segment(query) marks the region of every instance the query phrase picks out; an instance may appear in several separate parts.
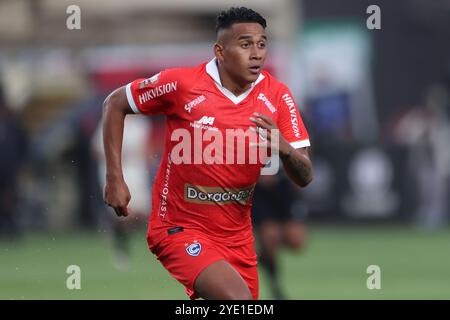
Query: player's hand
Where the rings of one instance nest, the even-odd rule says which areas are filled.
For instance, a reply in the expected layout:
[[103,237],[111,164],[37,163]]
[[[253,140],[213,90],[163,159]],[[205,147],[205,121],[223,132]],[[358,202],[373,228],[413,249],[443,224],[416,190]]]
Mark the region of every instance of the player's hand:
[[131,198],[130,192],[128,187],[123,179],[124,178],[118,179],[107,179],[106,184],[104,190],[104,203],[113,208],[117,216],[121,217],[121,216],[125,217],[129,215],[130,212],[127,206]]
[[[256,128],[259,132],[259,128],[267,130],[267,134],[263,137],[266,139],[266,142],[261,142],[256,145],[263,147],[271,148],[272,144],[276,148],[281,155],[288,154],[291,148],[290,144],[284,139],[278,130],[276,134],[274,131],[272,135],[272,130],[278,128],[271,118],[262,114],[255,112],[251,118],[250,116],[250,120],[256,125]],[[272,140],[276,139],[276,141]]]

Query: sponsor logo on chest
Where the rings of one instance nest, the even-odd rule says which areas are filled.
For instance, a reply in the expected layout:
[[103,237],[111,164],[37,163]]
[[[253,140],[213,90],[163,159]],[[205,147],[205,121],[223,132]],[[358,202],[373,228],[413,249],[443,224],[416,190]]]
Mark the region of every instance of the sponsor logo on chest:
[[218,128],[213,126],[215,119],[215,117],[207,116],[203,116],[199,120],[190,123],[190,126],[194,128],[199,129],[199,128],[204,129],[218,131]]
[[257,99],[263,101],[265,105],[271,112],[273,114],[276,110],[274,106],[263,93],[260,93]]
[[184,109],[189,113],[191,113],[192,109],[206,100],[206,97],[204,95],[200,95],[190,102],[186,104],[185,103]]

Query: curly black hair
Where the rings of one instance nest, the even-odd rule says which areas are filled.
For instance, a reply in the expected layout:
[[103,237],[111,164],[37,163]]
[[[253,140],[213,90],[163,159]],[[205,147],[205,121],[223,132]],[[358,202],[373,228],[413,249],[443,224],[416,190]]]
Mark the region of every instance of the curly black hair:
[[232,7],[227,10],[223,11],[217,16],[216,21],[216,34],[219,30],[228,28],[235,23],[239,23],[252,22],[259,23],[264,29],[267,26],[266,21],[260,14],[251,9],[244,7]]

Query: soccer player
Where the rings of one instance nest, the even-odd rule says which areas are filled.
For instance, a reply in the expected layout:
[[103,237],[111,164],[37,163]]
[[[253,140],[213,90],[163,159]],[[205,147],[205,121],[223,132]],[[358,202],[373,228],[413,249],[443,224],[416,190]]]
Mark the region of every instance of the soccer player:
[[[105,100],[103,112],[103,135],[107,167],[104,200],[120,216],[129,216],[127,206],[131,196],[122,174],[121,163],[121,149],[125,115],[132,113],[147,115],[166,114],[166,133],[164,153],[154,185],[152,208],[147,235],[149,248],[171,275],[184,285],[190,298],[219,299],[258,299],[257,261],[250,215],[253,189],[264,165],[261,161],[252,163],[246,153],[244,164],[234,160],[242,155],[242,150],[231,148],[231,162],[228,157],[230,149],[217,140],[229,133],[231,129],[244,131],[251,127],[255,131],[267,130],[267,136],[257,142],[258,147],[269,148],[275,146],[287,174],[298,186],[306,186],[312,179],[312,165],[308,155],[309,137],[289,89],[263,69],[267,51],[266,21],[261,15],[250,9],[240,7],[221,12],[217,18],[217,41],[214,45],[214,59],[192,68],[167,69],[147,79],[138,79],[112,92]],[[202,144],[199,153],[197,139],[200,131],[202,141],[215,141],[214,153],[210,144]],[[197,159],[199,155],[214,155],[212,159]],[[246,148],[252,145],[246,138]],[[226,153],[227,161],[220,161]],[[278,137],[277,141],[272,141],[273,136]]]

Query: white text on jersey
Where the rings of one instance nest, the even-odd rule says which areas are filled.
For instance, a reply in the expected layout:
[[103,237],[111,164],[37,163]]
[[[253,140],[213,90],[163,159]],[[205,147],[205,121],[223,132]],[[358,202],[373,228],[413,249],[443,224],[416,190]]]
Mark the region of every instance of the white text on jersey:
[[151,89],[149,89],[143,93],[139,95],[139,103],[142,104],[157,97],[161,96],[168,93],[173,92],[177,90],[177,81],[172,81],[174,82],[167,83]]
[[258,95],[258,99],[263,101],[266,106],[271,112],[272,113],[274,113],[276,111],[274,106],[273,105],[263,93],[261,93]]
[[191,113],[192,109],[199,104],[206,100],[206,97],[203,95],[201,95],[199,96],[190,102],[186,104],[185,105],[184,107],[187,112],[190,113]]
[[295,137],[300,138],[301,135],[300,132],[298,125],[298,119],[296,113],[296,108],[295,104],[293,100],[290,96],[289,94],[284,94],[282,97],[289,109],[291,117],[291,122]]

